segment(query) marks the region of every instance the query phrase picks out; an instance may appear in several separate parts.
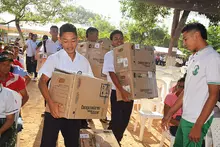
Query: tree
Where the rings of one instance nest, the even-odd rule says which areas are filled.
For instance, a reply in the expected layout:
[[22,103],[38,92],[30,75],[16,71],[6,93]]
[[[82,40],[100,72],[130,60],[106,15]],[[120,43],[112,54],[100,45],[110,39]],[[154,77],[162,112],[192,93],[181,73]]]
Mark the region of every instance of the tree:
[[111,25],[109,21],[108,22],[108,18],[98,15],[96,15],[94,19],[91,19],[90,17],[89,21],[90,25],[98,29],[99,31],[99,38],[109,38],[110,33],[117,28],[114,27],[116,26]]
[[145,29],[142,25],[136,22],[134,23],[129,23],[122,25],[124,24],[121,24],[123,32],[126,32],[126,36],[128,37],[128,41],[131,42],[141,44],[145,44],[155,46],[159,46],[168,47],[169,45],[170,36],[168,35],[168,31],[166,27],[159,27],[159,26],[152,28]]
[[90,25],[89,19],[95,19],[95,18],[97,14],[95,13],[93,13],[87,10],[81,6],[75,7],[77,6],[69,5],[64,7],[63,8],[57,15],[59,16],[53,21],[57,22],[64,21],[64,22],[77,23],[86,25]]
[[217,50],[220,54],[220,26],[218,25],[219,26],[212,25],[210,26],[209,27],[207,31],[208,33],[208,43],[213,46],[215,50]]
[[[122,12],[124,12],[128,13],[128,16],[136,20],[141,21],[141,19],[143,20],[151,26],[153,25],[151,24],[157,22],[158,16],[163,16],[167,15],[167,9],[161,6],[156,6],[156,5],[145,2],[138,1],[134,0],[121,0],[122,8]],[[179,38],[181,33],[181,31],[186,22],[189,15],[190,11],[175,9],[174,8],[173,15],[174,13],[173,20],[172,29],[171,33],[171,37],[168,54],[170,56],[176,54],[172,54],[172,49],[173,47],[177,47]],[[212,23],[217,24],[218,20],[219,22],[220,15],[218,14],[211,14],[201,13],[199,14],[204,14],[209,18]],[[152,13],[147,13],[150,12]]]
[[23,41],[24,41],[23,35],[20,27],[20,23],[23,22],[30,22],[41,23],[45,23],[51,20],[55,17],[57,13],[61,11],[63,7],[62,4],[61,0],[55,0],[51,1],[45,0],[0,0],[0,13],[8,12],[10,14],[14,15],[14,19],[7,22],[1,22],[0,24],[8,24],[12,22],[15,22],[16,27],[19,34]]

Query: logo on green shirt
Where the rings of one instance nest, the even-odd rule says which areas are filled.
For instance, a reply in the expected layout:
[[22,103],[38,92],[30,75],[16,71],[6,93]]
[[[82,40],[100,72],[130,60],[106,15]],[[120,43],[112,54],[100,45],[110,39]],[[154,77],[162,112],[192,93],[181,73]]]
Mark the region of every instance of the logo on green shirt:
[[198,74],[199,66],[200,65],[195,65],[194,70],[192,72],[193,75],[197,75]]

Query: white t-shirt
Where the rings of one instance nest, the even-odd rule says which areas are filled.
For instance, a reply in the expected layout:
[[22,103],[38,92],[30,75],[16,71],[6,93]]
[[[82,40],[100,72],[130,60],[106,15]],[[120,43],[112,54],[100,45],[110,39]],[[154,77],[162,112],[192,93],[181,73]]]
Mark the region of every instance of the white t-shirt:
[[32,40],[28,39],[26,42],[27,47],[26,52],[28,57],[32,57],[35,56],[37,44],[39,42],[35,41],[35,42]]
[[34,55],[33,52],[32,47],[31,49],[31,44],[32,40],[30,39],[29,38],[26,42],[27,48],[26,49],[26,53],[28,57],[32,57]]
[[116,87],[113,82],[109,74],[109,72],[115,72],[114,63],[114,59],[113,50],[112,50],[108,52],[107,52],[104,57],[104,61],[102,73],[106,75],[107,75],[107,81],[112,83],[112,89],[115,90],[116,90]]
[[[55,53],[61,49],[62,49],[62,47],[58,40],[55,42],[50,39],[49,38],[46,42],[46,50],[48,55],[54,54]],[[44,52],[44,48],[43,43],[40,50],[42,52]]]
[[6,118],[7,115],[14,114],[18,113],[20,110],[22,97],[16,92],[4,87],[2,87],[2,91],[0,93],[0,118]]
[[39,72],[40,74],[44,74],[48,77],[51,78],[52,74],[56,68],[57,69],[58,69],[66,71],[72,73],[76,73],[80,71],[82,72],[82,74],[88,75],[93,77],[93,72],[92,72],[90,64],[87,59],[76,51],[76,55],[74,60],[72,61],[67,52],[63,49],[54,54],[49,56],[46,61],[42,67]]
[[[211,46],[207,46],[207,47],[199,51],[193,55],[189,63],[187,71],[187,76],[186,76],[184,92],[183,105],[183,111],[182,118],[193,123],[195,123],[199,116],[209,96],[208,85],[209,84],[213,84],[220,85],[220,56]],[[209,117],[209,118],[213,115],[213,111]]]

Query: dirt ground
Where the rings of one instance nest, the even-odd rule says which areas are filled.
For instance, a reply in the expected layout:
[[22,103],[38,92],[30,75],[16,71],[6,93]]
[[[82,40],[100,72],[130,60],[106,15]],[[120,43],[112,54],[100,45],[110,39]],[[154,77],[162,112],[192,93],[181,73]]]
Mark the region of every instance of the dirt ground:
[[[27,104],[23,107],[22,112],[23,119],[24,123],[24,128],[21,133],[20,136],[20,147],[39,147],[40,145],[41,138],[43,125],[43,119],[41,115],[44,111],[44,101],[42,96],[37,86],[37,82],[34,82],[32,80],[28,86],[28,90],[30,98]],[[137,112],[133,111],[130,121],[129,125],[124,135],[122,142],[122,147],[158,147],[160,142],[161,136],[160,120],[154,120],[151,132],[148,132],[147,128],[145,128],[144,138],[143,141],[140,141],[138,135],[139,137],[139,125],[135,133],[133,130],[134,124]],[[93,120],[93,123],[89,123],[92,128],[100,129],[107,128],[106,124],[102,124],[99,120]],[[61,134],[59,136],[58,147],[64,147],[63,138]],[[168,140],[166,138],[165,143],[166,147],[170,144]],[[109,112],[108,115],[110,115]]]

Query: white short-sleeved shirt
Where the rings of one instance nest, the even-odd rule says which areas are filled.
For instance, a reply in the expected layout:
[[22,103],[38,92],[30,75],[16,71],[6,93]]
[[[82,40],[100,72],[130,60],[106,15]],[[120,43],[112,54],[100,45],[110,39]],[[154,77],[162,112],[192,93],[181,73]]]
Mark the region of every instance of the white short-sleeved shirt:
[[4,87],[2,87],[2,91],[0,93],[0,118],[6,118],[7,115],[18,113],[20,110],[22,97],[16,92]]
[[[51,40],[53,39],[48,39],[46,42],[46,50],[48,54],[49,55],[53,54],[60,50],[61,48],[62,50],[62,47],[59,41],[58,40],[55,42]],[[44,47],[42,44],[40,51],[43,52],[44,52]]]
[[[207,46],[207,47],[199,51],[193,55],[189,63],[187,71],[187,76],[186,76],[184,92],[183,105],[183,111],[182,118],[193,123],[195,123],[199,116],[208,98],[209,94],[208,88],[208,84],[213,84],[220,85],[220,56],[211,46]],[[213,111],[209,117],[209,118],[213,115]]]
[[31,45],[32,40],[30,39],[29,38],[26,42],[27,48],[26,49],[26,53],[28,57],[32,57],[34,55],[33,52]]
[[109,74],[109,72],[115,72],[114,63],[114,59],[113,50],[112,50],[108,52],[107,52],[104,57],[104,61],[102,73],[106,75],[107,75],[107,81],[112,83],[112,89],[115,90],[116,90],[116,87],[113,82]]
[[76,55],[74,60],[72,61],[67,52],[63,49],[56,53],[49,56],[46,61],[38,73],[43,74],[50,78],[51,78],[52,74],[56,68],[57,69],[58,69],[66,71],[72,73],[76,73],[80,71],[82,72],[82,74],[88,75],[93,77],[93,72],[92,72],[90,64],[87,59],[76,51]]

